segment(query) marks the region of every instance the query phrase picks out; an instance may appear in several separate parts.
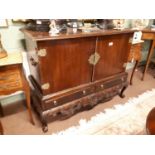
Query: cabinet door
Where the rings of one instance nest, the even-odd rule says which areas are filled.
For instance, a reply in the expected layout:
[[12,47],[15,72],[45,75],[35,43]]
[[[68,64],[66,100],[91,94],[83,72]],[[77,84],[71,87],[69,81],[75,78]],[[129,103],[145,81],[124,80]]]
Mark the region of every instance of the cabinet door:
[[94,70],[93,81],[99,80],[106,77],[111,76],[115,74],[120,73],[125,71],[124,63],[126,63],[128,57],[131,44],[130,42],[129,44],[129,37],[133,36],[130,34],[117,34],[115,35],[114,35],[98,37],[96,51],[100,56],[100,58],[97,64],[95,65]]
[[39,57],[40,73],[40,77],[42,85],[49,83],[48,87],[50,87],[43,90],[43,94],[46,94],[55,92],[78,86],[82,84],[88,83],[92,81],[91,80],[93,69],[92,65],[89,64],[88,60],[91,54],[93,54],[95,50],[95,43],[96,39],[95,37],[92,37],[88,38],[83,38],[67,39],[61,40],[43,41],[38,43],[39,49],[46,49],[47,53],[48,54],[44,57]]

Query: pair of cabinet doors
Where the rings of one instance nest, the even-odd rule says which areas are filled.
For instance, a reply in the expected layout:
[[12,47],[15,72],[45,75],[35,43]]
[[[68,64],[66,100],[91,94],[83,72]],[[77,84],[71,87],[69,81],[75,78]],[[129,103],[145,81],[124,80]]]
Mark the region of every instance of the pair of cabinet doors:
[[[39,64],[40,76],[41,84],[49,83],[50,85],[49,89],[45,90],[44,93],[45,94],[57,92],[62,90],[75,87],[84,84],[93,82],[125,71],[123,64],[128,61],[127,60],[129,52],[130,46],[129,40],[130,34],[119,34],[115,35],[111,35],[96,37],[88,37],[68,39],[56,40],[50,40],[42,41],[38,43],[38,49],[46,49],[47,53],[46,57],[39,57]],[[97,53],[97,59],[96,64],[92,64],[91,62],[94,57],[94,53]]]

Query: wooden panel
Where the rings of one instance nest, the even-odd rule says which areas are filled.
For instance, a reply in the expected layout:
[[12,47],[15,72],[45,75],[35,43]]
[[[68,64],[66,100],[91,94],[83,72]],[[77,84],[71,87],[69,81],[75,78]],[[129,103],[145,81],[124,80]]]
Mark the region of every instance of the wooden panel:
[[150,39],[150,40],[154,39],[155,35],[154,33],[150,33],[144,32],[142,34],[142,39],[146,40],[144,39]]
[[60,97],[56,98],[58,99],[53,98],[49,99],[44,102],[42,107],[44,107],[44,110],[48,110],[47,109],[56,107],[67,103],[68,102],[72,101],[76,99],[78,99],[93,93],[95,92],[95,87],[93,86],[89,86],[91,87],[85,87],[82,89],[69,95],[64,96]]
[[142,43],[136,43],[138,44],[134,44],[131,46],[130,55],[129,53],[128,61],[137,60],[139,61],[141,59],[141,55]]
[[98,63],[96,64],[95,69],[93,80],[93,81],[101,79],[115,74],[120,73],[125,71],[125,69],[123,66],[123,64],[127,62],[127,57],[128,59],[129,52],[131,45],[131,43],[129,43],[129,37],[131,37],[131,35],[129,34],[118,34],[120,35],[115,35],[100,37],[98,39],[97,45],[96,52],[98,52],[100,56],[100,59]]
[[15,92],[17,90],[21,89],[23,87],[22,82],[21,76],[20,69],[19,70],[20,65],[11,66],[13,65],[9,66],[6,66],[0,67],[0,94],[5,95],[3,94],[7,94]]
[[91,54],[93,54],[95,50],[95,44],[96,38],[94,37],[90,37],[92,38],[82,38],[70,39],[54,41],[43,41],[38,43],[39,49],[46,49],[47,53],[48,54],[44,57],[39,57],[39,61],[41,80],[42,85],[49,82],[50,86],[48,90],[43,90],[43,94],[46,94],[55,92],[74,87],[83,84],[91,82],[92,70],[93,70],[92,65],[89,64],[88,60]]
[[40,76],[39,67],[38,63],[37,65],[33,65],[31,59],[33,58],[37,63],[38,61],[37,49],[36,51],[37,47],[37,46],[36,42],[30,39],[26,36],[25,35],[26,41],[26,47],[28,52],[27,56],[30,70],[30,72],[33,77],[37,83],[40,83]]

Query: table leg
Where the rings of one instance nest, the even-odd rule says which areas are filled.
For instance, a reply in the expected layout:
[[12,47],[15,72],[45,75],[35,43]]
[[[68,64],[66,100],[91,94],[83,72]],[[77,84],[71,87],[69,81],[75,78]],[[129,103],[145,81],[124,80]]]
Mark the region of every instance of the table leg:
[[150,62],[151,57],[154,50],[155,41],[152,41],[151,44],[151,46],[149,50],[146,63],[145,68],[143,73],[142,80],[144,80],[145,74],[147,70],[148,66]]
[[26,101],[29,114],[30,120],[33,125],[35,124],[33,118],[31,108],[31,101],[30,94],[30,90],[28,82],[24,82],[26,83],[25,90]]
[[3,127],[1,121],[0,122],[0,134],[3,135],[4,133]]
[[132,71],[131,77],[130,80],[130,85],[134,84],[133,83],[133,78],[135,71],[135,70],[137,67],[139,61],[137,59],[136,62]]

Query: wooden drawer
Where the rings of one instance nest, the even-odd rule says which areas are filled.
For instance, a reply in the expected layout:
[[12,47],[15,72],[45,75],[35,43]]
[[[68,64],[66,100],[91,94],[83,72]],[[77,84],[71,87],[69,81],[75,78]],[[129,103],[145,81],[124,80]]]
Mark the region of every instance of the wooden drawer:
[[100,91],[106,89],[116,86],[117,88],[118,85],[127,81],[127,76],[125,76],[115,79],[105,82],[101,82],[96,84],[96,89],[95,87],[96,91]]
[[94,93],[98,91],[103,91],[112,87],[116,87],[118,89],[122,87],[120,84],[125,83],[126,83],[127,79],[127,74],[124,75],[120,77],[118,77],[114,79],[112,78],[111,80],[99,82],[93,84],[93,85],[82,88],[79,90],[73,92],[69,94],[70,93],[63,94],[65,95],[60,95],[53,97],[50,98],[45,100],[44,101],[41,106],[43,110],[46,110],[50,108],[54,108],[62,105],[68,102],[70,102],[77,99],[82,98],[89,95]]
[[16,67],[9,67],[11,68],[7,67],[8,68],[2,67],[4,68],[0,69],[0,92],[11,91],[18,89],[22,87],[22,82],[19,69]]
[[2,74],[2,76],[0,73],[0,84],[14,82],[12,81],[19,80],[20,80],[20,74],[16,72],[17,73],[11,73],[4,75],[6,74]]
[[129,53],[128,61],[136,60],[140,60],[141,59],[141,55],[142,43],[136,43],[138,44],[134,44],[131,46],[130,55]]
[[0,92],[3,91],[12,90],[17,89],[21,87],[20,81],[13,81],[15,82],[11,82],[5,83],[0,85]]
[[49,99],[44,101],[44,104],[42,106],[44,110],[51,108],[52,108],[62,105],[66,103],[74,100],[77,99],[81,98],[90,94],[94,93],[95,89],[95,87],[93,86],[89,86],[91,87],[87,87],[77,91],[73,93],[64,95],[65,96],[60,96]]
[[49,109],[44,111],[43,114],[46,119],[46,120],[50,121],[54,121],[55,120],[60,119],[60,120],[68,118],[73,115],[79,111],[86,110],[86,109],[90,109],[99,103],[104,103],[102,102],[108,101],[116,95],[120,93],[120,89],[122,89],[123,85],[122,83],[121,83],[117,85],[98,92],[96,93],[91,94],[82,98],[83,99],[77,99],[62,105]]
[[143,32],[142,37],[142,39],[146,40],[144,39],[150,39],[150,40],[154,39],[154,35],[155,36],[153,33],[149,33]]

